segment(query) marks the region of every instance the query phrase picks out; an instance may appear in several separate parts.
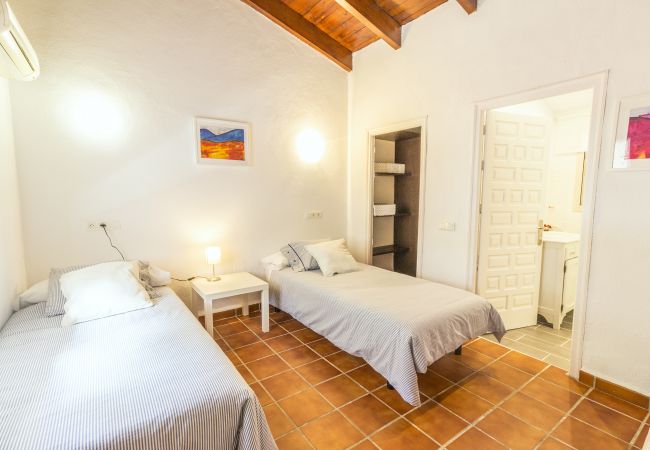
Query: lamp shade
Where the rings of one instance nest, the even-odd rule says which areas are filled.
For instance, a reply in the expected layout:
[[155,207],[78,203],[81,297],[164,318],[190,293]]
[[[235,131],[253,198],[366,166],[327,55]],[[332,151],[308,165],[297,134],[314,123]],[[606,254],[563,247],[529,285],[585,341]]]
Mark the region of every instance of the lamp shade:
[[212,247],[208,247],[205,249],[205,253],[206,259],[208,264],[219,264],[221,261],[221,248],[218,246],[210,246]]

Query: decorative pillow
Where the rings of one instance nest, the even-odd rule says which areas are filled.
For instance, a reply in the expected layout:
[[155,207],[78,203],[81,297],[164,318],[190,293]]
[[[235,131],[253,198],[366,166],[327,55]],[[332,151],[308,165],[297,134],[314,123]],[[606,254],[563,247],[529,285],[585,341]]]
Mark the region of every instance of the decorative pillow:
[[149,264],[149,274],[151,285],[154,287],[160,287],[169,285],[171,282],[171,273],[151,264]]
[[147,292],[139,280],[139,266],[137,262],[125,262],[119,261],[99,264],[75,271],[63,274],[60,279],[61,290],[67,299],[64,306],[65,314],[61,322],[61,326],[69,326],[78,323],[93,320],[124,313],[149,307],[153,305]]
[[39,303],[46,302],[48,298],[48,288],[49,280],[45,279],[33,285],[19,295],[19,303],[20,309],[30,305]]
[[139,279],[145,289],[149,295],[151,299],[160,297],[160,295],[154,288],[154,280],[153,280],[150,272],[152,267],[148,262],[142,261],[138,261],[139,269]]
[[336,274],[340,274],[359,270],[359,266],[347,248],[343,239],[324,242],[316,244],[306,245],[305,247],[310,254],[315,258],[324,276],[332,276]]
[[50,271],[48,287],[48,295],[45,310],[45,314],[49,317],[64,314],[64,306],[66,299],[61,290],[60,285],[60,279],[63,274],[81,269],[87,267],[87,265],[78,265],[65,268],[57,268]]
[[315,240],[311,241],[298,241],[289,243],[289,244],[281,249],[281,253],[286,257],[288,264],[295,272],[299,272],[312,270],[316,270],[320,267],[317,262],[305,248],[306,245],[324,242],[323,240]]
[[273,271],[281,270],[289,265],[287,258],[279,251],[271,255],[264,257],[261,261],[264,268],[267,280],[270,279],[270,276]]

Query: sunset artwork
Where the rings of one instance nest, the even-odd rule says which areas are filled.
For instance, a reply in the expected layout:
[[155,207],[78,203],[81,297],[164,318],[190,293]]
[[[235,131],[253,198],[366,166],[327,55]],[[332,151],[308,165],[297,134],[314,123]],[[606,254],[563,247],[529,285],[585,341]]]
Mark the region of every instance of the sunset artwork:
[[198,143],[197,156],[199,163],[218,163],[247,164],[249,157],[249,134],[248,123],[229,122],[213,119],[197,119],[197,139]]
[[627,160],[650,159],[650,113],[646,110],[642,111],[633,111],[629,118],[627,135],[628,145],[628,151],[626,157]]

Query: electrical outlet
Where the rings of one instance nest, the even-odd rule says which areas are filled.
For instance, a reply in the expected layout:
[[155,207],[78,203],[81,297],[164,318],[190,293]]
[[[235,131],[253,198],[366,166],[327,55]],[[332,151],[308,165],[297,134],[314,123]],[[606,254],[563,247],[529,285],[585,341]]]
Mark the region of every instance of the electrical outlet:
[[102,229],[101,224],[106,224],[107,231],[115,231],[121,229],[121,225],[119,221],[106,221],[100,220],[98,221],[92,221],[88,222],[86,227],[87,231],[101,231]]
[[323,215],[322,211],[312,211],[305,213],[305,218],[308,219],[320,219],[324,216]]
[[456,224],[453,222],[442,222],[444,223],[440,223],[439,228],[440,230],[447,231],[455,231],[456,228]]

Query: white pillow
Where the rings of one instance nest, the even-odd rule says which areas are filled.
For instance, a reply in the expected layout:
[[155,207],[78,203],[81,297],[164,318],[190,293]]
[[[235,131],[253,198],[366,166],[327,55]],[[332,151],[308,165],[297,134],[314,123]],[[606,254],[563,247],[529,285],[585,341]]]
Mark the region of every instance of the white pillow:
[[270,279],[270,276],[273,271],[281,270],[284,268],[289,266],[289,263],[287,259],[280,250],[279,252],[274,253],[263,258],[261,262],[264,268],[267,280]]
[[49,280],[45,279],[33,285],[23,292],[19,297],[19,304],[20,308],[39,303],[47,301],[48,295],[48,290]]
[[149,263],[149,273],[151,285],[154,287],[160,287],[169,285],[171,282],[171,273]]
[[343,239],[342,239],[304,246],[307,250],[316,260],[324,276],[332,276],[336,274],[340,274],[359,270],[359,266],[347,248]]
[[109,262],[88,267],[61,275],[60,281],[61,291],[67,299],[64,306],[65,314],[61,322],[61,326],[68,326],[78,323],[123,313],[153,306],[150,298],[145,289],[139,281],[139,267],[137,262]]

